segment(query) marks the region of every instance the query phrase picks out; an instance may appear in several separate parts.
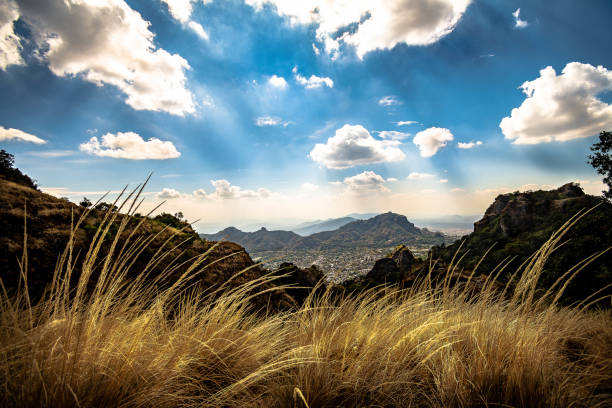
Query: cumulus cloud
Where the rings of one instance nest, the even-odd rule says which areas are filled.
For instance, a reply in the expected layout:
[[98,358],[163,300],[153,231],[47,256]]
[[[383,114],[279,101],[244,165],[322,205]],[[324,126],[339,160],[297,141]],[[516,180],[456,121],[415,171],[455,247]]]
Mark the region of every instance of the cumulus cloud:
[[271,192],[264,188],[260,188],[257,190],[243,190],[238,186],[231,185],[229,181],[223,179],[210,181],[214,188],[214,191],[210,193],[206,193],[205,189],[200,189],[193,191],[193,197],[200,199],[205,199],[228,200],[243,198],[266,198],[270,196]]
[[397,126],[402,126],[416,124],[419,122],[415,121],[399,121],[398,123],[397,121]]
[[454,192],[464,192],[465,190],[461,188],[453,188],[449,191]]
[[437,153],[440,148],[446,146],[447,142],[452,141],[454,138],[450,130],[445,128],[432,127],[417,133],[412,142],[419,147],[421,157],[431,157]]
[[399,180],[396,178],[390,177],[392,178],[387,178],[387,180],[385,181],[390,182],[396,182]]
[[402,140],[407,138],[411,136],[411,134],[397,131],[381,131],[378,134],[381,138],[385,139],[396,140]]
[[305,77],[298,72],[297,67],[293,67],[293,72],[295,76],[296,81],[307,89],[315,89],[320,88],[324,86],[331,88],[333,88],[334,84],[333,80],[328,77],[321,77],[314,75],[312,75],[308,78]]
[[0,127],[0,141],[20,141],[33,143],[38,144],[42,144],[46,143],[46,141],[34,135],[30,134],[18,129],[10,128],[7,129],[1,126]]
[[386,106],[391,106],[401,104],[401,102],[394,96],[385,96],[378,101],[379,105]]
[[551,66],[540,71],[540,77],[524,83],[520,87],[527,97],[518,108],[512,109],[510,116],[502,119],[500,127],[506,139],[510,139],[516,144],[534,144],[555,141],[564,141],[591,136],[612,127],[612,104],[608,104],[597,98],[598,94],[612,90],[612,72],[602,66],[595,67],[589,64],[573,62],[567,64],[559,76]]
[[276,88],[283,90],[287,88],[288,84],[287,82],[282,76],[272,75],[268,80],[268,84],[273,87]]
[[475,141],[471,141],[469,142],[458,142],[458,148],[463,149],[470,149],[476,146],[482,145],[482,141],[478,141],[474,142]]
[[387,192],[390,190],[384,186],[385,181],[382,176],[379,175],[372,171],[365,171],[357,175],[345,178],[343,182],[349,192],[360,194]]
[[439,183],[448,183],[448,179],[441,179],[440,178]]
[[412,180],[422,180],[430,178],[431,178],[435,175],[427,173],[411,172],[407,177],[407,179]]
[[20,0],[18,10],[20,17],[28,26],[41,54],[54,74],[60,76],[79,76],[86,80],[101,86],[105,84],[115,86],[126,95],[126,103],[136,110],[161,111],[182,116],[196,111],[192,93],[187,89],[185,71],[191,68],[184,58],[177,54],[171,54],[155,45],[154,35],[149,29],[150,23],[144,20],[140,14],[129,7],[124,0],[95,1],[59,0],[46,1],[32,0]]
[[511,14],[513,15],[515,22],[515,27],[518,28],[524,28],[528,26],[528,22],[520,18],[520,8],[516,8],[518,9]]
[[289,17],[292,24],[314,24],[317,28],[316,33],[318,41],[324,44],[327,52],[334,56],[338,51],[342,43],[354,46],[360,59],[368,52],[378,49],[389,49],[400,43],[411,45],[426,45],[434,43],[452,31],[471,2],[471,0],[422,0],[418,1],[396,0],[356,0],[348,2],[332,0],[295,1],[281,0],[245,0],[258,11],[266,4],[273,5],[279,15]]
[[119,132],[115,134],[108,133],[102,136],[100,141],[97,137],[93,137],[88,141],[80,145],[80,150],[90,154],[102,157],[107,157],[136,160],[154,159],[159,160],[178,158],[181,154],[177,150],[172,142],[168,141],[162,141],[156,138],[151,138],[146,141],[139,135],[133,132]]
[[398,147],[401,143],[395,140],[380,140],[374,139],[366,129],[359,125],[347,125],[335,131],[335,136],[329,138],[325,144],[316,144],[308,156],[313,160],[324,165],[328,168],[337,169],[342,169],[367,164],[399,161],[404,159],[405,155]]
[[11,0],[9,0],[4,2],[0,3],[0,69],[5,70],[10,65],[19,65],[23,64],[23,60],[20,54],[21,48],[20,38],[14,33],[14,22],[19,19],[19,13],[17,5]]
[[171,199],[180,198],[181,194],[176,190],[171,188],[163,188],[162,191],[161,191],[156,194],[156,198],[159,199]]

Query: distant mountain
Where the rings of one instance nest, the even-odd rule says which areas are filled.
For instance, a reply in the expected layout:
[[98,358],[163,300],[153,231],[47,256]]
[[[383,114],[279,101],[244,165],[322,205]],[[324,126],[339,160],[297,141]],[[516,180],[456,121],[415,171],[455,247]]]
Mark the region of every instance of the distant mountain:
[[[459,250],[460,242],[465,241],[456,259],[467,252],[460,266],[469,271],[473,269],[480,259],[491,246],[496,244],[478,268],[480,272],[488,273],[507,259],[515,258],[499,277],[503,284],[520,264],[537,250],[559,228],[571,217],[581,210],[595,208],[572,227],[562,241],[566,241],[562,248],[552,254],[545,266],[541,282],[542,288],[552,285],[559,276],[592,254],[612,246],[612,205],[601,198],[585,194],[577,184],[569,183],[555,190],[514,193],[499,195],[486,211],[482,219],[474,223],[474,232],[465,236],[454,244],[446,247],[434,247],[431,252],[433,259],[438,259],[447,264]],[[612,282],[612,251],[609,251],[589,265],[568,286],[568,299],[581,299]]]
[[237,243],[245,248],[249,252],[265,251],[266,250],[274,251],[283,249],[293,242],[300,240],[302,237],[294,232],[278,230],[276,231],[269,231],[264,227],[254,232],[244,232],[234,227],[229,227],[215,234],[200,234],[200,237],[210,241],[217,241],[224,240]]
[[327,231],[332,231],[337,229],[349,223],[357,220],[356,218],[350,217],[344,217],[340,218],[329,219],[323,221],[319,221],[304,223],[308,225],[302,225],[301,227],[293,228],[290,230],[302,236],[307,236],[316,233]]
[[414,218],[412,220],[416,225],[437,231],[440,231],[446,234],[459,235],[464,235],[472,232],[474,222],[480,219],[481,215],[448,215],[444,216],[425,218]]
[[200,234],[202,238],[213,241],[223,239],[235,242],[245,247],[249,252],[266,251],[277,251],[283,249],[300,250],[346,248],[366,247],[371,248],[381,248],[395,246],[400,244],[411,245],[432,245],[441,244],[449,240],[444,234],[418,228],[403,215],[388,212],[366,220],[357,220],[349,222],[334,230],[315,233],[306,237],[302,237],[290,231],[269,231],[264,228],[254,232],[243,232],[233,227],[227,228],[215,234]]

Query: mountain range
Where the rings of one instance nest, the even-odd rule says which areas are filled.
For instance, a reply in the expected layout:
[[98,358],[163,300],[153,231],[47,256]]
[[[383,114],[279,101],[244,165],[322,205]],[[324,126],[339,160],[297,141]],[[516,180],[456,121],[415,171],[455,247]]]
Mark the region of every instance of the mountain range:
[[434,245],[448,242],[449,238],[441,233],[419,228],[402,215],[389,212],[364,220],[352,220],[348,217],[330,220],[325,223],[312,225],[304,228],[319,228],[323,225],[333,226],[337,224],[343,224],[338,228],[333,230],[314,233],[307,236],[301,236],[291,231],[270,231],[263,227],[259,230],[254,232],[244,232],[234,227],[227,228],[215,234],[200,234],[201,237],[211,241],[226,240],[238,243],[250,252],[287,250],[285,249],[300,250],[346,248],[353,248],[360,247],[375,248],[392,247],[400,244],[411,245]]

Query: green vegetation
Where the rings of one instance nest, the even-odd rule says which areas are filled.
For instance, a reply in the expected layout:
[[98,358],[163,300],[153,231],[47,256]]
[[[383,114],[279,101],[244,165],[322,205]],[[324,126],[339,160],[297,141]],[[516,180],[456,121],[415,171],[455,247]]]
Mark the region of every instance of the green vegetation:
[[601,192],[608,200],[612,200],[612,132],[602,131],[599,136],[599,142],[594,144],[591,148],[593,154],[589,156],[589,163],[596,169],[599,174],[604,176],[603,181],[609,190]]
[[[149,265],[130,278],[131,258],[153,241],[153,236],[134,236],[122,241],[131,219],[111,210],[83,256],[78,258],[74,240],[86,214],[70,228],[69,241],[54,270],[49,290],[39,302],[32,303],[28,293],[27,254],[24,250],[19,288],[15,295],[0,294],[0,387],[0,405],[11,407],[195,407],[335,407],[339,406],[436,407],[510,406],[521,407],[603,407],[612,404],[612,316],[609,311],[587,312],[589,300],[571,308],[560,308],[556,303],[574,274],[570,272],[541,296],[535,296],[538,281],[542,278],[547,259],[560,248],[571,224],[565,224],[547,240],[530,263],[521,269],[511,291],[504,294],[494,290],[490,281],[475,295],[445,279],[437,285],[424,277],[409,289],[379,288],[351,296],[338,296],[329,291],[312,291],[302,306],[292,311],[264,314],[250,301],[254,290],[262,290],[277,277],[265,275],[213,294],[191,286],[192,276],[206,274],[212,247],[189,261],[186,271],[161,288],[151,283],[169,279],[174,263],[153,276],[151,266],[169,255],[163,251],[152,254]],[[107,243],[105,232],[112,225],[118,225],[116,235]],[[70,286],[76,265],[80,265],[76,286]],[[100,251],[105,243],[117,251]],[[457,268],[451,263],[448,276]]]

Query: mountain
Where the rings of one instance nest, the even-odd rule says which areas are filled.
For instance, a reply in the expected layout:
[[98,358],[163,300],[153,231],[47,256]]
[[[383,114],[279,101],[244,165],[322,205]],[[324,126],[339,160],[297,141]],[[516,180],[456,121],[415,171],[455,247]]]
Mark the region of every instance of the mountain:
[[295,233],[290,231],[270,231],[263,227],[254,232],[244,232],[234,227],[229,227],[214,234],[200,234],[200,237],[210,241],[217,241],[224,240],[237,243],[245,248],[250,252],[254,252],[266,250],[279,250],[284,248],[290,243],[300,240],[302,237]]
[[480,215],[447,215],[443,216],[426,218],[414,218],[412,220],[416,225],[437,231],[440,231],[446,234],[455,235],[463,235],[471,233],[473,230],[473,225],[480,217]]
[[317,221],[301,224],[303,225],[290,230],[302,236],[306,236],[321,232],[328,231],[332,231],[337,229],[349,223],[357,220],[357,218],[349,217],[342,217],[321,221]]
[[[612,204],[598,197],[585,194],[577,184],[569,183],[555,190],[545,191],[517,192],[499,195],[489,207],[482,218],[474,223],[474,232],[449,246],[439,246],[432,248],[431,257],[448,264],[457,252],[457,259],[466,254],[459,265],[469,271],[473,269],[480,259],[491,246],[495,245],[479,267],[480,272],[488,273],[507,259],[515,258],[500,276],[502,284],[508,281],[510,275],[573,215],[582,210],[593,209],[574,225],[564,237],[565,243],[561,249],[552,254],[545,266],[541,282],[542,288],[552,285],[559,276],[592,254],[612,246]],[[582,299],[612,282],[612,251],[609,251],[589,265],[569,284],[566,299]],[[463,244],[460,251],[461,240]]]
[[400,244],[411,245],[434,245],[443,243],[447,240],[446,236],[440,233],[418,228],[403,215],[388,212],[365,220],[357,220],[347,223],[335,230],[315,233],[306,237],[302,237],[290,231],[269,231],[263,228],[255,232],[244,232],[232,227],[227,228],[215,234],[201,234],[200,236],[208,240],[226,239],[237,243],[245,247],[248,252],[269,251],[277,251],[283,249],[299,250],[353,248],[380,248],[396,246]]

